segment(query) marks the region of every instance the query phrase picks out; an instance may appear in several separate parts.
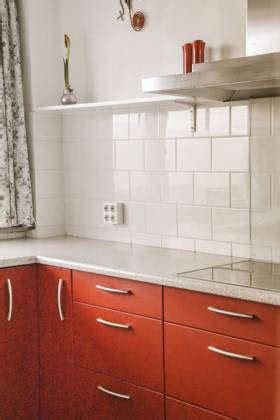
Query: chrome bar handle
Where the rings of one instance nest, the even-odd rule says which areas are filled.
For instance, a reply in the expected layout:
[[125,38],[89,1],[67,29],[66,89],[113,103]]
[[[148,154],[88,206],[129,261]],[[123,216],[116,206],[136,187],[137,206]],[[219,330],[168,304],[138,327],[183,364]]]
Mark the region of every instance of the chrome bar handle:
[[127,324],[121,324],[108,321],[105,320],[101,318],[97,318],[96,321],[101,324],[112,327],[124,329],[130,329],[131,327],[131,325]]
[[62,305],[61,300],[62,290],[64,282],[64,280],[63,279],[59,279],[57,289],[57,306],[59,317],[61,321],[64,321],[65,318],[62,309]]
[[130,400],[131,398],[131,396],[129,395],[117,393],[103,387],[104,386],[99,385],[98,384],[97,389],[108,395],[119,398],[119,399]]
[[104,286],[97,284],[96,287],[97,289],[111,293],[122,294],[130,294],[133,293],[129,290],[121,289],[112,288]]
[[10,279],[7,279],[6,282],[8,292],[9,300],[8,312],[7,317],[7,321],[9,321],[9,323],[12,319],[13,305],[13,291],[12,284]]
[[213,346],[209,346],[208,349],[209,350],[218,354],[228,357],[236,359],[250,361],[254,361],[256,357],[252,356],[244,355],[236,353],[229,352],[218,348]]
[[246,319],[251,319],[255,318],[255,315],[250,314],[246,314],[235,312],[224,310],[216,307],[210,306],[206,309],[209,309],[207,310],[213,312],[227,316]]

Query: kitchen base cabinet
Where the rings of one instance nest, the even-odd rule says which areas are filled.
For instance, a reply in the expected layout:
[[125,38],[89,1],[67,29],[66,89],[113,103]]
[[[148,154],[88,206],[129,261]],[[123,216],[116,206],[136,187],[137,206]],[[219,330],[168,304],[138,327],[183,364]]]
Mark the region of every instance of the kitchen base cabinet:
[[165,357],[166,391],[167,395],[219,413],[242,420],[280,420],[280,349],[265,345],[176,325],[165,323]]
[[74,400],[74,418],[78,420],[160,420],[164,420],[164,398],[162,394],[115,379],[111,377],[89,371],[85,369],[78,368],[74,368],[74,386],[73,390]]
[[38,300],[36,274],[36,270],[35,266],[21,266],[21,267],[2,269],[0,271],[0,419],[3,420],[38,420],[39,382],[39,359],[38,336]]
[[174,399],[172,398],[166,398],[165,402],[166,416],[166,420],[225,420],[231,420],[231,418],[218,414],[212,412]]

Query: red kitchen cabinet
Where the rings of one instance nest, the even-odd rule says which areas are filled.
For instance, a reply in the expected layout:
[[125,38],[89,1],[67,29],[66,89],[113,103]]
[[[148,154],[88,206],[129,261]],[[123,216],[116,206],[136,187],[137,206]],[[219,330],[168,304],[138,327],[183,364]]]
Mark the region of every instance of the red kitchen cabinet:
[[130,384],[108,376],[89,371],[89,370],[78,368],[74,368],[73,407],[69,418],[84,420],[164,420],[164,398],[162,394]]
[[167,395],[210,410],[241,420],[280,420],[280,349],[243,340],[172,324],[165,323],[165,356],[166,390]]
[[168,397],[165,399],[166,415],[166,420],[188,420],[186,419],[195,420],[231,420],[231,418],[210,411],[202,408],[198,407]]
[[27,420],[38,419],[39,367],[38,328],[38,299],[36,275],[36,266],[21,266],[21,267],[2,269],[0,271],[0,420],[10,420],[14,419]]
[[74,305],[74,361],[75,365],[96,371],[102,373],[114,376],[132,383],[161,392],[163,391],[163,322],[158,320],[111,310],[75,302]]
[[72,397],[71,397],[73,354],[72,310],[72,295],[71,274],[70,270],[49,266],[38,265],[38,271],[39,293],[39,316],[40,338],[40,415],[42,419],[54,420],[67,418],[70,419],[69,415],[70,411]]

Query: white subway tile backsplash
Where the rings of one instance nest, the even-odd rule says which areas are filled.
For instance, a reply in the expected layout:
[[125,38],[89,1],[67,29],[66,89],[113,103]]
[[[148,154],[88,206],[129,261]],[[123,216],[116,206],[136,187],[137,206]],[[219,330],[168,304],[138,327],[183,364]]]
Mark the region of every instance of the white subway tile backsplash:
[[276,98],[272,98],[272,134],[275,135],[280,133],[280,97],[274,97]]
[[127,139],[129,138],[129,114],[127,113],[117,113],[113,114],[113,138],[114,140]]
[[[28,119],[32,153],[34,157],[32,172],[36,203],[37,229],[32,234],[34,238],[64,233],[65,225],[67,234],[110,240],[181,249],[276,260],[280,252],[279,210],[280,204],[280,150],[279,129],[280,103],[279,98],[236,102],[214,106],[197,106],[197,132],[192,132],[192,109],[179,104],[127,107],[116,111],[108,110],[68,115],[31,114]],[[104,201],[123,201],[125,208],[125,219],[123,225],[116,226],[104,225],[102,210]]]
[[153,234],[166,235],[177,235],[177,224],[176,209],[176,205],[172,204],[150,204],[150,203],[146,205],[147,230],[147,233]]
[[192,117],[192,109],[182,109],[183,106],[179,106],[181,109],[169,109],[163,106],[160,111],[160,137],[174,138],[187,137],[193,137],[193,132],[191,128],[193,124]]
[[70,115],[63,115],[63,138],[64,142],[73,141],[81,142],[85,141],[91,141],[112,140],[113,125],[112,118],[112,114],[104,111],[100,112],[101,111],[84,114]]
[[280,140],[278,136],[270,136],[266,137],[251,137],[251,155],[250,159],[251,163],[251,169],[252,173],[267,172],[280,172],[280,158],[279,160],[280,152]]
[[125,203],[124,222],[124,228],[127,229],[132,232],[138,232],[143,233],[147,232],[146,204],[145,203],[133,202],[127,202],[129,203]]
[[194,200],[195,204],[201,205],[216,206],[222,206],[226,207],[229,206],[230,198],[229,178],[229,174],[221,173],[197,173],[194,177]]
[[212,231],[211,212],[211,208],[202,207],[182,206],[178,206],[178,230],[179,236],[190,238],[211,239]]
[[26,121],[27,123],[27,128],[28,132],[31,137],[33,142],[42,141],[47,141],[49,142],[53,141],[58,142],[56,141],[61,141],[62,133],[62,123],[61,118],[59,115],[30,112]]
[[64,193],[64,178],[63,171],[45,171],[41,170],[36,172],[36,176],[34,173],[33,177],[36,190],[36,194],[38,198],[59,198],[63,197]]
[[231,136],[246,136],[250,134],[250,106],[249,101],[240,101],[236,102],[232,102],[231,105],[231,133],[230,131]]
[[35,142],[32,144],[33,166],[34,170],[38,171],[41,170],[63,170],[63,159],[62,142],[50,142],[44,141],[42,142]]
[[132,232],[131,235],[131,243],[133,244],[150,246],[159,247],[161,247],[161,237],[153,235],[144,234],[135,232]]
[[115,165],[116,169],[123,170],[144,170],[144,154],[143,141],[115,141],[115,160],[116,158]]
[[251,220],[252,240],[252,244],[255,245],[267,246],[278,247],[280,246],[280,214],[279,210],[271,209],[266,209],[262,210],[251,210]]
[[272,193],[271,201],[271,205],[273,209],[280,209],[280,173],[274,173],[273,175],[272,173],[271,184],[271,195]]
[[158,137],[159,131],[159,118],[157,110],[148,110],[146,113],[145,110],[136,110],[130,112],[129,117],[129,139],[153,139]]
[[64,143],[63,149],[64,153],[64,170],[71,170],[104,171],[113,169],[114,157],[114,146],[113,142],[80,142],[82,143],[74,142]]
[[161,192],[162,174],[153,172],[132,172],[130,176],[131,190],[131,199],[135,201],[156,202],[161,200]]
[[271,134],[271,98],[260,99],[252,100],[251,105],[251,136],[263,136]]
[[195,136],[225,136],[229,135],[230,125],[230,119],[229,121],[230,113],[230,109],[228,105],[215,106],[197,106],[197,114],[196,129]]
[[250,207],[250,174],[248,173],[231,173],[230,177],[231,179],[231,205],[229,205],[233,208],[241,208],[245,209]]
[[66,171],[65,174],[65,178],[64,182],[65,186],[65,193],[68,198],[82,198],[110,200],[129,200],[129,177],[128,173],[123,171],[105,172]]
[[65,221],[64,212],[64,205],[63,201],[59,198],[58,199],[54,198],[38,198],[36,202],[36,222],[40,226],[47,226],[64,225]]
[[231,209],[213,208],[212,212],[213,220],[213,239],[219,241],[233,242],[248,243],[250,242],[250,231],[249,214],[249,210]]
[[175,170],[175,140],[168,140],[164,141],[145,141],[145,170],[152,171]]
[[269,208],[271,199],[270,194],[271,196],[270,174],[264,173],[251,173],[251,207],[254,209],[262,209]]
[[196,139],[192,140],[188,139],[178,140],[177,147],[177,170],[180,171],[193,171],[191,172],[207,171],[211,170],[211,139]]
[[230,256],[231,254],[231,245],[230,243],[222,242],[210,241],[200,240],[196,240],[196,251],[199,252],[213,253]]
[[248,138],[225,138],[213,139],[212,144],[212,167],[213,171],[222,171],[227,172],[231,171],[236,172],[242,172],[249,171],[249,143]]
[[162,247],[167,248],[182,250],[195,251],[195,240],[193,239],[174,237],[163,237],[162,240]]
[[166,172],[161,174],[160,173],[161,181],[161,196],[163,202],[169,202],[187,204],[193,204],[193,173],[175,172]]

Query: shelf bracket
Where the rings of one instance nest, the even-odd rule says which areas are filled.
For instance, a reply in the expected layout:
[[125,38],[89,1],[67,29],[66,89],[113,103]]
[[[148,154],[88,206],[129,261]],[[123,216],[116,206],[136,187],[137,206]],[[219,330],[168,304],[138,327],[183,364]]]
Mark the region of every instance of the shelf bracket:
[[176,104],[182,105],[189,109],[190,109],[191,115],[191,123],[190,128],[193,133],[197,132],[196,131],[197,110],[197,105],[195,104],[191,104],[188,102],[181,100],[175,99],[174,102]]

